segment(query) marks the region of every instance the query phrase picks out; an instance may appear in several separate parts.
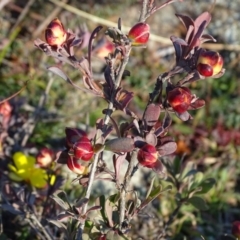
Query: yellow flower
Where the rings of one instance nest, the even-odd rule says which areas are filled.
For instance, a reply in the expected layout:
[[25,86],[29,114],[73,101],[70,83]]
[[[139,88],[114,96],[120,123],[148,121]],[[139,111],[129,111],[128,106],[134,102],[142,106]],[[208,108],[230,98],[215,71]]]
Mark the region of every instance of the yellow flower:
[[8,164],[8,167],[10,170],[9,176],[12,180],[17,181],[25,181],[31,185],[32,186],[38,188],[44,188],[47,184],[47,179],[48,179],[46,171],[44,169],[38,168],[35,165],[36,160],[34,157],[28,156],[27,156],[21,152],[17,152],[13,155],[13,159],[15,166],[11,164]]

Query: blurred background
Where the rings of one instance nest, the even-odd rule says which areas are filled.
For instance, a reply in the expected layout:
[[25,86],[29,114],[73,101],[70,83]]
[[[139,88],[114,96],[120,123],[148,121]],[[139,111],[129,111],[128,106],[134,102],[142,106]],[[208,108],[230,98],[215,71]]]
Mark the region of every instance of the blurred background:
[[[232,221],[240,220],[240,176],[240,63],[240,0],[231,1],[217,0],[215,4],[213,0],[187,0],[180,2],[176,2],[159,11],[148,19],[148,23],[151,27],[151,34],[155,35],[150,41],[146,49],[134,49],[127,68],[132,74],[123,81],[123,87],[134,93],[135,97],[131,104],[131,108],[141,116],[143,109],[147,102],[149,92],[153,89],[156,79],[159,74],[169,70],[174,64],[174,50],[169,39],[172,35],[184,38],[186,32],[184,27],[174,14],[178,13],[188,15],[195,19],[201,12],[208,11],[212,12],[212,20],[207,28],[207,33],[215,37],[218,43],[206,43],[205,48],[220,52],[224,59],[226,71],[223,77],[216,79],[210,79],[193,83],[190,87],[193,93],[206,101],[206,107],[192,113],[194,120],[183,123],[177,118],[173,116],[173,124],[170,133],[178,143],[178,148],[174,157],[182,159],[185,165],[195,166],[204,173],[204,177],[210,177],[215,178],[216,182],[215,188],[206,194],[205,198],[209,206],[209,211],[196,214],[194,208],[187,206],[172,227],[172,239],[196,239],[190,233],[193,229],[199,232],[208,239],[218,239],[226,233],[230,233]],[[16,97],[9,102],[19,106],[18,110],[26,118],[32,114],[40,103],[42,95],[47,92],[47,100],[41,112],[40,119],[28,141],[29,145],[34,145],[38,147],[47,146],[57,150],[62,148],[65,127],[93,127],[97,119],[103,116],[101,111],[107,106],[103,100],[75,89],[63,80],[47,71],[47,67],[58,64],[54,59],[48,57],[34,46],[34,41],[38,38],[44,40],[44,30],[51,20],[57,17],[61,20],[66,29],[70,29],[80,37],[86,39],[96,26],[101,25],[107,28],[113,23],[117,26],[118,17],[122,18],[122,25],[130,27],[138,21],[141,2],[136,0],[121,1],[99,0],[80,1],[54,0],[47,1],[35,0],[0,0],[0,98],[4,99],[16,92],[28,81],[27,87]],[[105,38],[103,30],[96,40],[93,61],[95,81],[103,81],[104,57],[109,50],[109,39]],[[156,208],[163,216],[167,216],[173,207],[170,202],[174,200],[174,196],[165,197],[156,203]],[[63,69],[76,84],[82,85],[81,73],[70,66],[62,65]],[[76,55],[80,57],[86,55],[87,47],[76,49]],[[140,237],[142,233],[136,232],[141,222],[137,222],[132,231],[136,230],[135,237]],[[120,120],[126,117],[117,112],[113,117]],[[148,229],[155,226],[154,219],[152,226],[148,218]],[[157,6],[165,1],[156,1]],[[190,214],[184,216],[186,212]]]

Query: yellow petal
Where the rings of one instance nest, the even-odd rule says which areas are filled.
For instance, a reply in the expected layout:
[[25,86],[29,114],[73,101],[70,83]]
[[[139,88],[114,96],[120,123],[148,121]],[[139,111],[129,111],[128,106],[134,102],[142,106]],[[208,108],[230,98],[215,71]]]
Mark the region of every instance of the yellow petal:
[[23,179],[19,177],[19,176],[12,172],[11,171],[8,175],[10,179],[14,181],[19,181],[17,182],[22,181],[23,181]]
[[16,176],[17,175],[21,178],[27,181],[31,178],[31,171],[32,173],[33,169],[20,169],[16,172]]
[[31,156],[27,156],[28,163],[28,167],[31,168],[33,168],[36,162],[36,158]]
[[15,164],[15,165],[17,168],[18,169],[26,168],[28,165],[28,160],[26,156],[27,155],[25,155],[21,152],[16,152],[13,156],[13,160]]
[[53,186],[56,180],[56,176],[54,175],[49,176],[50,179],[49,180],[50,185]]
[[33,169],[30,180],[30,184],[35,187],[40,188],[42,188],[46,186],[47,184],[47,175],[45,170],[38,168],[34,168],[36,169]]
[[8,167],[11,172],[10,171],[9,176],[12,180],[17,181],[28,180],[30,175],[31,171],[23,169],[18,170],[16,167],[10,164],[8,164]]
[[8,164],[8,166],[9,170],[16,173],[17,171],[16,167],[11,164]]

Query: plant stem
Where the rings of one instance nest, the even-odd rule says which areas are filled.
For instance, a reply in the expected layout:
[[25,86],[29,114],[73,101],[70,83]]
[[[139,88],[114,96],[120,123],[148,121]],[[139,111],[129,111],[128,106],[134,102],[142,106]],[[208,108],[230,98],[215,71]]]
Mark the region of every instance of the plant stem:
[[[96,153],[94,159],[91,169],[89,179],[88,185],[85,197],[88,199],[90,198],[92,187],[95,175],[95,174],[97,167],[99,155],[101,153]],[[82,238],[82,233],[84,228],[85,222],[85,221],[81,223],[80,226],[77,237],[78,240],[81,240]],[[83,215],[87,212],[88,204],[86,203],[83,208],[82,212],[82,216]]]
[[125,175],[120,194],[120,209],[119,224],[119,229],[123,234],[125,229],[124,223],[125,219],[126,199],[126,193],[127,193],[130,181],[134,167],[134,163],[136,158],[137,158],[137,152],[135,149],[132,153],[130,161],[128,165],[128,167]]
[[144,22],[146,18],[145,17],[147,13],[147,10],[148,0],[143,0],[142,5],[141,14],[140,15],[139,22]]
[[[102,136],[106,130],[106,126],[107,126],[110,120],[110,117],[115,108],[114,107],[115,94],[118,87],[120,86],[123,74],[126,66],[128,62],[131,49],[129,46],[128,50],[123,59],[117,76],[116,78],[114,91],[112,93],[111,100],[109,103],[108,108],[105,115],[103,127],[101,130]],[[89,199],[91,194],[93,182],[94,180],[95,174],[97,167],[100,152],[95,154],[94,160],[90,171],[89,180],[87,188],[85,198]],[[85,221],[84,219],[84,221],[80,223],[80,226],[77,235],[76,239],[78,240],[82,240],[82,234],[84,229]],[[83,208],[82,213],[82,215],[85,219],[85,216],[84,216],[87,211],[88,205],[88,203],[86,203]],[[132,171],[130,171],[129,175],[130,175]],[[105,141],[105,140],[106,139],[102,140]],[[101,143],[104,144],[104,142]]]
[[116,79],[115,85],[115,89],[117,89],[120,85],[124,71],[129,59],[130,51],[131,53],[131,48],[130,46],[126,46],[127,50],[127,52],[126,52],[123,60],[120,67],[119,72]]

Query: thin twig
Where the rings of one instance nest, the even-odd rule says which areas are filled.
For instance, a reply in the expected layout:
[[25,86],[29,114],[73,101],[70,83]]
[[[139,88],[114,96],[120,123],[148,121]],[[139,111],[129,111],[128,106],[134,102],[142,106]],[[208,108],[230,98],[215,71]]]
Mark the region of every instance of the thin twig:
[[167,1],[163,4],[158,7],[154,8],[153,11],[151,11],[149,16],[148,17],[157,11],[161,9],[174,2],[179,1],[180,1],[180,2],[184,0],[169,0]]
[[125,230],[124,224],[123,224],[125,220],[126,199],[126,194],[128,190],[129,185],[133,170],[135,165],[134,164],[137,157],[137,151],[134,150],[132,153],[132,155],[125,175],[120,194],[120,198],[119,219],[119,230],[122,232],[126,231]]
[[143,0],[142,5],[142,7],[140,15],[139,22],[144,22],[145,21],[145,17],[147,13],[148,1],[149,0]]
[[[93,184],[94,180],[95,174],[97,167],[100,152],[99,152],[95,154],[93,163],[91,168],[90,173],[87,189],[86,193],[85,198],[89,199],[91,194]],[[81,223],[80,224],[76,239],[78,240],[82,240],[82,233],[84,229],[85,223],[85,221],[84,221]],[[88,205],[88,203],[86,203],[83,208],[82,213],[83,216],[87,211]]]
[[4,102],[8,101],[13,98],[19,94],[26,88],[28,82],[29,81],[25,82],[24,86],[18,91],[12,95],[6,98],[1,101],[0,100],[0,104],[4,103]]
[[129,59],[130,51],[131,53],[131,47],[129,47],[128,51],[125,56],[121,64],[120,69],[118,75],[116,79],[115,85],[115,89],[116,89],[120,86],[120,82],[121,82],[124,71]]

